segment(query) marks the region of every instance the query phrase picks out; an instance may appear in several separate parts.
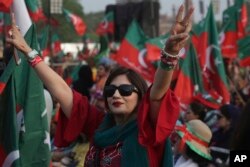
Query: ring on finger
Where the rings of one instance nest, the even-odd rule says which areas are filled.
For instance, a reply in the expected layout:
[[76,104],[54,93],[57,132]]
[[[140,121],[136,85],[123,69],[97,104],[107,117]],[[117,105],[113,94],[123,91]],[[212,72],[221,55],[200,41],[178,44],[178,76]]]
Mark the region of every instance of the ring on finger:
[[8,30],[10,31],[8,33],[11,38],[12,38],[13,35],[12,30]]
[[19,26],[16,25],[16,27],[19,31],[20,30]]

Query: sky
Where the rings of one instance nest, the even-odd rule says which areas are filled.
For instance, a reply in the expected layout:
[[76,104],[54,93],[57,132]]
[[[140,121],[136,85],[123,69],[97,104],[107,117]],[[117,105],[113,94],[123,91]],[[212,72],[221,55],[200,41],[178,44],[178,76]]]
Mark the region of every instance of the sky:
[[[106,5],[113,4],[115,4],[116,0],[79,0],[81,4],[82,4],[84,8],[84,12],[87,13],[101,11],[105,11],[105,9]],[[172,14],[172,9],[173,5],[175,5],[177,9],[183,2],[184,4],[184,0],[159,0],[161,6],[160,13],[163,14],[168,14],[170,17]],[[217,20],[221,20],[222,16],[222,12],[227,6],[227,0],[214,0],[212,1],[217,1],[219,4],[219,10],[222,11],[215,15],[215,16]],[[199,1],[201,0],[193,0],[194,8],[195,6],[194,20],[197,21],[201,20],[202,18],[201,14],[199,12]],[[203,0],[205,8],[205,13],[206,11],[206,7],[208,7],[211,0]]]

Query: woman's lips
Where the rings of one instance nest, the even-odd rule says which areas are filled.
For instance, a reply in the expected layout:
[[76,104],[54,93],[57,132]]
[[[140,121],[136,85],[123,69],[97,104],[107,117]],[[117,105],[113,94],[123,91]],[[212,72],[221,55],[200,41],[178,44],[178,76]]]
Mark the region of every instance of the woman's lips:
[[115,107],[118,107],[124,103],[119,102],[115,102],[111,104]]

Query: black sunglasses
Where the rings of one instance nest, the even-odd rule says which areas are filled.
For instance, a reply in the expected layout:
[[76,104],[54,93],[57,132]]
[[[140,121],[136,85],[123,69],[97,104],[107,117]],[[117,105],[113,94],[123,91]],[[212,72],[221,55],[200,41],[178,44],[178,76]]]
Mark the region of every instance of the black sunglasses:
[[104,87],[104,96],[108,97],[112,97],[117,89],[118,89],[119,92],[121,96],[129,96],[134,92],[138,92],[138,91],[134,85],[124,84],[123,84],[119,86],[111,85],[109,85]]

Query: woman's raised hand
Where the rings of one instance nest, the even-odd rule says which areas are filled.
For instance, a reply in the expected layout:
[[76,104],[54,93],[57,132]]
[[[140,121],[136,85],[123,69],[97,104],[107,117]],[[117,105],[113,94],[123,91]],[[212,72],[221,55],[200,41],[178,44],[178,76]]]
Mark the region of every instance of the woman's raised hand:
[[32,50],[26,42],[19,29],[17,25],[16,24],[15,18],[13,12],[11,15],[11,19],[12,25],[10,30],[9,31],[9,37],[6,38],[6,41],[14,45],[14,47],[15,47],[21,51],[26,54],[30,52],[31,50],[32,52]]
[[179,51],[184,47],[189,37],[189,33],[192,27],[192,16],[194,9],[192,6],[184,17],[183,18],[184,12],[184,5],[181,5],[176,16],[175,22],[172,27],[170,31],[170,36],[165,45],[165,51],[170,54],[177,55],[178,55]]

